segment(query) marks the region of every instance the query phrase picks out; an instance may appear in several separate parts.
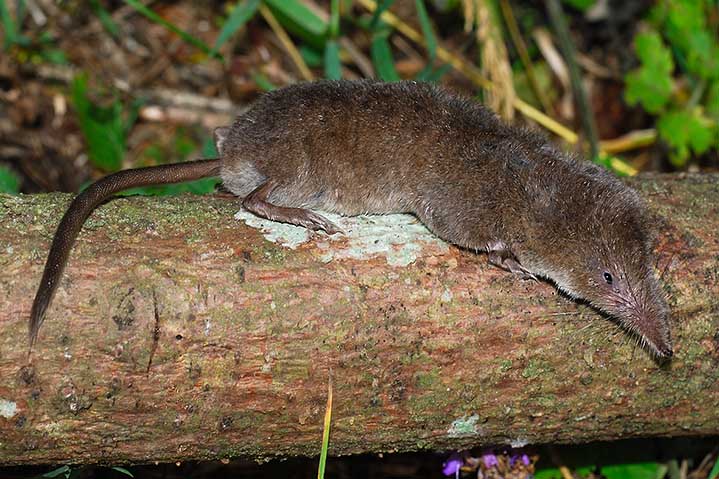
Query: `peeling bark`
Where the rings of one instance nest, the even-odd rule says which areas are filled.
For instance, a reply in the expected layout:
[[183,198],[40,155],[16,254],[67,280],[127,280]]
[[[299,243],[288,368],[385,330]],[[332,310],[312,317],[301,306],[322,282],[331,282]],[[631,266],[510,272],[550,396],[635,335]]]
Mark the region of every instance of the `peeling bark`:
[[30,361],[27,356],[27,319],[53,231],[71,197],[59,194],[0,198],[0,464],[152,462],[242,456],[255,458],[318,454],[329,373],[333,376],[335,394],[330,454],[460,448],[476,445],[575,442],[658,435],[719,434],[719,175],[646,177],[635,181],[657,216],[659,266],[671,304],[676,358],[668,365],[658,365],[613,323],[560,296],[548,284],[521,281],[487,264],[484,256],[446,246],[406,215],[341,220],[349,235],[333,237],[262,222],[248,215],[233,219],[239,203],[226,197],[122,198],[110,202],[94,212],[78,242]]

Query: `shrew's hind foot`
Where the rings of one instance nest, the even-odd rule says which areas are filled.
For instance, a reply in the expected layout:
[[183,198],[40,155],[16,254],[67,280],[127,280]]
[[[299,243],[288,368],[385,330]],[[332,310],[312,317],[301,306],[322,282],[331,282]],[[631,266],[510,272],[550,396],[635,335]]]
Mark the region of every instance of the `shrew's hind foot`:
[[267,201],[268,197],[278,185],[276,181],[269,180],[257,188],[244,198],[243,203],[244,208],[256,215],[269,220],[287,223],[303,227],[314,230],[322,230],[330,235],[343,232],[340,228],[323,216],[306,209],[301,208],[283,207],[272,204]]

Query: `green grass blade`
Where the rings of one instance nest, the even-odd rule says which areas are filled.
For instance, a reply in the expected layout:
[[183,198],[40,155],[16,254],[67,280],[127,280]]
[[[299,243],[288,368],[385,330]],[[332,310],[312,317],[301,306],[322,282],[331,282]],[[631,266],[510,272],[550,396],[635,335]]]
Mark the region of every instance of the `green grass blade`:
[[254,16],[260,4],[260,0],[247,0],[242,3],[236,5],[223,25],[214,47],[213,52],[217,52],[222,45],[228,40],[248,21]]
[[14,20],[11,16],[9,11],[5,0],[0,0],[0,20],[2,24],[5,33],[4,40],[4,48],[7,49],[12,44],[16,43],[17,35],[17,31],[16,24]]
[[90,6],[93,11],[103,26],[105,30],[115,38],[119,38],[120,34],[120,30],[116,22],[112,18],[109,12],[100,4],[99,0],[90,0]]
[[716,479],[719,475],[719,458],[718,456],[707,478],[708,479]]
[[[279,20],[290,20],[296,26],[315,37],[323,37],[327,32],[328,24],[320,18],[311,10],[306,6],[297,0],[264,0],[264,3],[269,6],[278,17]],[[282,22],[285,27],[289,28],[289,26]]]
[[342,75],[342,68],[339,54],[340,50],[338,42],[333,39],[326,41],[324,56],[324,70],[326,78],[336,80],[341,79]]
[[429,64],[433,63],[436,57],[437,42],[431,24],[425,4],[423,0],[416,0],[416,7],[422,32],[426,42],[429,59]]
[[329,29],[329,34],[330,38],[335,38],[339,35],[340,21],[340,0],[331,0],[331,5]]
[[324,420],[322,443],[318,471],[318,479],[324,479],[327,456],[329,441],[330,428],[332,412],[333,396],[333,389],[331,371],[330,372],[328,387],[328,393],[326,409]]
[[40,477],[45,478],[54,478],[62,474],[67,476],[70,474],[71,470],[69,466],[65,465],[48,472],[41,475]]
[[252,78],[260,89],[265,92],[274,90],[277,88],[264,73],[260,72],[256,72],[252,74]]
[[378,77],[384,81],[399,81],[400,78],[395,68],[390,45],[388,41],[387,34],[382,33],[374,35],[371,45],[371,57],[377,73]]
[[13,194],[19,193],[20,182],[20,178],[13,170],[8,167],[4,165],[0,165],[0,193]]
[[377,30],[380,25],[381,25],[380,21],[380,17],[382,13],[388,9],[394,2],[394,0],[383,0],[377,7],[374,12],[369,25],[369,29],[373,31]]
[[181,37],[186,42],[201,50],[209,56],[222,59],[222,56],[212,50],[208,45],[198,38],[181,29],[172,23],[166,20],[138,0],[124,0],[126,4],[127,4],[152,21],[161,25]]
[[111,468],[114,470],[129,477],[134,478],[134,475],[128,470],[122,467],[116,466]]

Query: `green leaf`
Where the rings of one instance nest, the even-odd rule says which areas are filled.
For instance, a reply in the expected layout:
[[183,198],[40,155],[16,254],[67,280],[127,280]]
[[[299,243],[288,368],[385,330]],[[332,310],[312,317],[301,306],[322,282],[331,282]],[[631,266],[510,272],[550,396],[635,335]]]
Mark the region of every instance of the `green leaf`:
[[60,467],[41,475],[41,477],[46,478],[54,478],[59,476],[62,474],[66,475],[67,478],[71,472],[71,470],[69,466],[65,465]]
[[601,468],[602,475],[609,479],[657,479],[658,472],[660,471],[660,464],[653,462],[649,463],[644,463],[626,464],[605,466]]
[[596,467],[595,465],[592,465],[588,466],[578,467],[574,469],[574,472],[578,475],[582,477],[586,477],[595,472],[596,471]]
[[719,79],[712,82],[709,86],[707,96],[706,105],[707,113],[717,122],[719,122]]
[[125,151],[125,126],[122,116],[122,106],[118,100],[114,100],[110,106],[104,107],[92,104],[88,97],[87,78],[84,74],[73,79],[72,88],[72,102],[78,116],[80,127],[88,147],[89,158],[95,166],[107,172],[113,172],[120,169]]
[[395,0],[383,0],[377,7],[374,12],[369,24],[369,29],[372,31],[376,31],[382,24],[380,21],[380,17],[383,12],[390,8],[394,1]]
[[277,88],[264,73],[260,72],[254,72],[252,75],[253,80],[262,91],[271,91]]
[[64,51],[59,49],[49,48],[45,48],[40,51],[40,56],[46,61],[55,64],[60,65],[64,65],[68,64],[68,61]]
[[342,78],[342,70],[339,52],[340,51],[339,46],[336,40],[333,39],[326,42],[324,56],[324,65],[325,77],[329,79],[337,80]]
[[437,43],[426,8],[423,0],[416,0],[416,7],[421,28],[424,37],[426,41],[430,64],[436,59],[436,53]]
[[333,396],[332,385],[332,378],[330,373],[328,388],[328,394],[324,419],[322,440],[317,479],[324,479],[325,473],[325,469],[327,457],[329,441],[332,413]]
[[686,38],[688,43],[687,50],[685,54],[687,58],[687,66],[690,72],[704,79],[715,78],[719,78],[719,47],[715,38],[706,30],[691,31]]
[[254,16],[260,4],[260,0],[246,0],[240,4],[239,2],[232,10],[228,18],[224,23],[215,43],[213,50],[216,53],[223,44],[228,40],[248,21]]
[[535,479],[547,479],[562,478],[561,471],[557,468],[548,468],[537,471],[534,476]]
[[203,158],[218,158],[218,153],[213,137],[209,135],[205,140],[202,145],[201,150],[201,154]]
[[690,150],[697,154],[701,154],[707,151],[715,141],[717,124],[702,116],[698,109],[692,112],[684,110],[674,110],[663,115],[658,119],[657,127],[659,135],[672,149],[670,159],[673,164],[678,167],[684,166],[690,157]]
[[328,23],[323,20],[299,0],[264,0],[265,4],[270,7],[280,23],[289,31],[299,36],[304,40],[317,47],[323,46],[328,29]]
[[90,0],[90,6],[97,17],[107,32],[111,34],[113,37],[118,38],[120,35],[120,30],[117,24],[113,19],[109,12],[102,5],[98,0]]
[[642,63],[640,67],[628,73],[625,79],[626,83],[625,100],[631,105],[641,104],[645,110],[651,113],[659,113],[667,103],[671,95],[673,84],[672,74],[674,67],[670,51],[664,45],[658,33],[654,32],[638,34],[635,41],[637,54]]
[[719,456],[718,456],[707,478],[708,479],[716,479],[719,475]]
[[320,67],[324,65],[324,51],[318,50],[306,44],[299,47],[299,51],[302,57],[309,67],[315,68]]
[[339,35],[340,23],[340,0],[331,0],[331,8],[329,28],[329,34],[330,38],[335,38]]
[[0,0],[0,21],[2,24],[5,35],[4,38],[4,47],[5,49],[9,48],[12,44],[16,43],[17,35],[17,28],[16,23],[10,14],[6,4],[6,0]]
[[563,3],[581,11],[585,11],[587,10],[596,3],[596,0],[563,0]]
[[15,194],[19,193],[20,181],[20,177],[10,168],[4,165],[0,165],[0,193]]
[[134,476],[131,472],[124,468],[122,467],[116,466],[111,468],[114,470],[132,478],[134,478]]
[[174,24],[166,20],[138,0],[124,0],[128,5],[152,21],[163,26],[174,33],[181,37],[185,42],[190,44],[201,50],[209,56],[222,60],[222,56],[211,48],[200,39],[181,29]]
[[394,62],[386,33],[375,33],[371,43],[371,57],[379,78],[384,81],[399,81],[400,78],[394,66]]

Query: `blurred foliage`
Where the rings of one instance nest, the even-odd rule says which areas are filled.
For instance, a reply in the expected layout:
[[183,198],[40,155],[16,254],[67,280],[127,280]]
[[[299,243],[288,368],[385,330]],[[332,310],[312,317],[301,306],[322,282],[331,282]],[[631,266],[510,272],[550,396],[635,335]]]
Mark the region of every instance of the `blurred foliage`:
[[3,50],[10,53],[20,63],[30,62],[35,63],[41,63],[45,62],[59,64],[67,64],[67,59],[63,51],[55,47],[55,40],[49,32],[42,30],[34,36],[29,36],[20,30],[27,14],[27,9],[23,0],[16,1],[15,16],[11,15],[6,0],[0,0],[0,24],[3,28]]
[[[600,467],[594,466],[585,466],[572,469],[573,476],[578,478],[601,477],[608,479],[663,479],[667,474],[669,467],[665,464],[654,462],[645,462],[643,463],[611,464]],[[533,477],[536,479],[562,479],[564,476],[559,468],[553,467],[538,470]]]
[[20,178],[13,170],[8,167],[4,165],[0,165],[0,193],[16,194],[19,193],[20,183]]
[[[140,156],[140,163],[144,165],[162,164],[167,162],[167,158],[172,158],[181,161],[191,161],[190,155],[194,154],[200,147],[201,156],[205,158],[212,158],[218,155],[212,137],[207,137],[201,146],[194,140],[184,128],[179,128],[168,145],[154,143],[145,148]],[[141,195],[153,195],[157,196],[174,195],[183,193],[202,194],[212,193],[220,182],[218,178],[204,178],[202,179],[181,183],[158,185],[128,189],[121,193],[122,196]]]
[[708,18],[719,16],[719,4],[706,0],[660,0],[648,15],[649,30],[636,35],[635,46],[640,66],[626,75],[625,98],[630,105],[641,105],[647,112],[656,116],[658,134],[670,148],[670,161],[678,168],[684,167],[693,155],[701,155],[710,149],[719,147],[719,38],[709,25]]
[[80,75],[73,80],[71,91],[72,103],[75,109],[79,122],[81,130],[87,144],[89,159],[94,166],[105,172],[114,172],[121,168],[126,149],[126,138],[137,117],[138,104],[134,104],[127,110],[117,98],[113,98],[108,105],[101,105],[92,101],[89,96],[88,85],[88,79],[86,75]]

